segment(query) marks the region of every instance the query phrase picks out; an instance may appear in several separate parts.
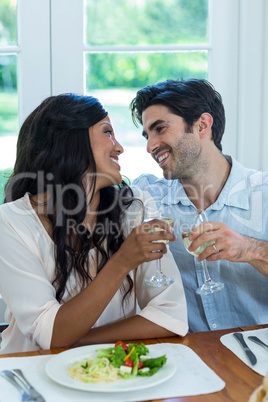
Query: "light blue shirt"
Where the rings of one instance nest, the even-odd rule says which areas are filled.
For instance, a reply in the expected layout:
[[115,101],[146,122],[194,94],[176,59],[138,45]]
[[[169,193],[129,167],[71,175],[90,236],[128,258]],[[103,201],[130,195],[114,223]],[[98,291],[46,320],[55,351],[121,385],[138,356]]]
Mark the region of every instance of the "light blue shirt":
[[[195,207],[186,194],[182,185],[179,180],[172,180],[160,179],[150,174],[144,174],[134,180],[133,185],[149,191],[154,198],[161,213],[173,217],[175,225],[175,233],[178,237],[178,241],[170,243],[170,247],[181,274],[185,290],[188,312],[189,328],[190,332],[212,330],[268,323],[268,279],[248,263],[237,263],[221,260],[214,262],[208,262],[208,269],[212,279],[216,282],[223,282],[225,286],[221,291],[204,296],[197,295],[195,291],[203,283],[202,264],[185,250],[178,228],[180,214]],[[266,241],[268,240],[268,173],[245,168],[235,160],[227,156],[226,157],[232,165],[229,177],[217,200],[206,211],[209,221],[219,221],[243,235]]]

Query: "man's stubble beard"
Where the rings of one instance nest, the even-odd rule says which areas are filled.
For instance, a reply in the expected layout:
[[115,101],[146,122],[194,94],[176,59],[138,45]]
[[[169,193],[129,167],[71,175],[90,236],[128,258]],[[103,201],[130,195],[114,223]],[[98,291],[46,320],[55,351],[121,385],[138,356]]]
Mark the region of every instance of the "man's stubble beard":
[[195,141],[191,141],[190,133],[185,133],[181,139],[171,148],[170,157],[172,160],[172,169],[167,169],[163,168],[163,176],[168,180],[175,180],[177,179],[185,181],[191,181],[199,172],[201,153],[200,145]]

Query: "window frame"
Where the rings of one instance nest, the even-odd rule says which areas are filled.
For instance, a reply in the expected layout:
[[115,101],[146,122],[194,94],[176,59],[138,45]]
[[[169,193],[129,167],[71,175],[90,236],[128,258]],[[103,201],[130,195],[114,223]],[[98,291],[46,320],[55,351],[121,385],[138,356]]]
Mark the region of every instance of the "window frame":
[[17,9],[18,39],[18,44],[15,50],[18,57],[17,77],[18,81],[19,117],[20,126],[24,120],[43,99],[51,95],[51,80],[50,27],[50,0],[18,0]]
[[[268,3],[264,0],[224,0],[209,0],[210,29],[209,36],[210,40],[207,46],[201,47],[209,50],[209,65],[208,78],[222,96],[226,112],[227,123],[223,141],[223,152],[233,156],[246,166],[258,169],[268,169],[268,161],[265,150],[268,140],[265,135],[265,113],[268,109],[268,28],[265,23],[268,17]],[[85,93],[84,52],[90,50],[89,46],[85,45],[83,25],[84,17],[83,13],[84,7],[83,0],[18,0],[18,46],[0,47],[0,54],[10,52],[18,55],[18,72],[19,116],[21,124],[30,112],[47,96],[67,92]],[[185,50],[185,46],[179,45],[175,48]],[[249,21],[255,29],[248,29]],[[140,46],[135,50],[140,51],[146,49]],[[158,50],[164,50],[166,46],[159,46]],[[157,49],[153,46],[146,46],[147,49]],[[116,51],[129,50],[125,47]],[[199,44],[195,49],[201,49]]]

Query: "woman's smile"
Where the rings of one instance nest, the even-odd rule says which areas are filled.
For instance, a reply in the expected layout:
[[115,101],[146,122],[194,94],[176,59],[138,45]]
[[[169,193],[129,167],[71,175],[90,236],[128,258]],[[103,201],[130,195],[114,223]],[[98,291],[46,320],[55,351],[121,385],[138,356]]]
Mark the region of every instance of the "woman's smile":
[[116,156],[110,156],[110,158],[119,168],[120,170],[121,168],[119,162],[119,158]]

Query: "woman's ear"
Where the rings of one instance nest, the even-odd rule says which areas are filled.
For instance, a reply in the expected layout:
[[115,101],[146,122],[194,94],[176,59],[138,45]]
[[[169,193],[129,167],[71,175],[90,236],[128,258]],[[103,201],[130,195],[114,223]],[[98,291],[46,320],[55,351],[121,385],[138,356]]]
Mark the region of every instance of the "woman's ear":
[[212,136],[211,126],[212,128],[213,122],[213,117],[208,113],[203,113],[200,117],[198,121],[198,126],[200,138],[206,136],[210,132]]

